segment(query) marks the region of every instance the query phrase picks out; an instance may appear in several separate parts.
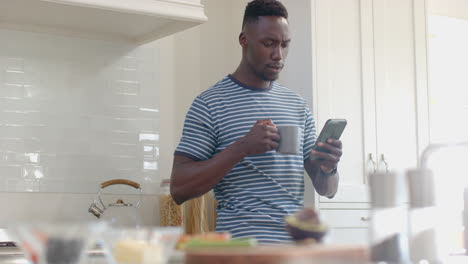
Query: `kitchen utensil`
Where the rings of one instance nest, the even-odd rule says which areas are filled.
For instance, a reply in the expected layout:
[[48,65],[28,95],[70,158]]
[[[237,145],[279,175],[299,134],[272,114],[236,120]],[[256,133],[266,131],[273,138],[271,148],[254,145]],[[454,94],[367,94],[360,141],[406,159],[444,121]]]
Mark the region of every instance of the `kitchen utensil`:
[[[101,185],[97,197],[94,201],[89,207],[88,211],[97,217],[105,221],[108,221],[111,225],[120,226],[134,227],[139,226],[141,222],[139,213],[138,208],[141,202],[141,196],[142,190],[139,183],[130,180],[122,179],[114,179],[101,183]],[[102,198],[102,193],[104,189],[113,185],[126,185],[134,188],[139,191],[140,196],[138,200],[135,205],[131,203],[126,203],[121,199],[117,199],[115,203],[110,203],[106,206]],[[103,207],[99,207],[98,202]]]
[[86,263],[83,257],[94,241],[107,228],[107,224],[103,222],[89,222],[87,223],[23,223],[9,226],[7,229],[8,234],[22,250],[30,263],[45,264],[71,264]]

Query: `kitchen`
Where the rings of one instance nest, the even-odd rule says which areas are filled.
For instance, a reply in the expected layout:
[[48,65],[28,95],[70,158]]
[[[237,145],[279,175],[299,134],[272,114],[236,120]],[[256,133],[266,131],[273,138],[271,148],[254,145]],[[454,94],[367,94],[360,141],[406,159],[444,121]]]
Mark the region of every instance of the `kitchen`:
[[[34,28],[33,34],[2,22],[1,47],[2,67],[10,73],[1,75],[1,83],[20,84],[23,90],[18,94],[13,85],[3,86],[0,128],[2,132],[0,170],[2,179],[0,207],[9,215],[0,219],[1,226],[33,216],[51,220],[90,220],[94,217],[87,212],[101,182],[115,178],[129,178],[125,167],[138,168],[147,166],[145,170],[132,173],[134,180],[141,182],[143,191],[143,222],[149,224],[158,223],[158,193],[160,180],[170,175],[173,151],[178,141],[186,111],[195,96],[234,69],[239,62],[240,52],[237,41],[245,1],[210,1],[202,1],[208,21],[203,23],[203,14],[198,17],[200,25],[141,46],[124,42],[70,36]],[[306,205],[318,207],[335,227],[331,232],[331,241],[365,243],[369,209],[365,173],[371,164],[402,170],[416,167],[420,155],[429,142],[435,142],[431,135],[441,135],[436,122],[431,123],[427,103],[430,98],[427,89],[428,72],[425,68],[425,6],[436,8],[443,14],[452,10],[458,13],[466,9],[465,1],[448,2],[444,5],[438,1],[354,1],[344,2],[289,0],[284,2],[288,8],[294,37],[287,63],[280,80],[303,96],[312,107],[320,127],[331,116],[348,118],[349,125],[343,136],[345,152],[340,168],[342,172],[340,192],[333,200],[323,200],[315,195],[310,184],[306,188]],[[60,94],[42,117],[32,106],[55,92]],[[149,58],[143,76],[135,75],[135,58]],[[55,135],[41,125],[51,111],[52,126],[59,127],[62,134]],[[29,65],[20,59],[27,56],[43,58],[44,64]],[[14,72],[32,72],[29,83],[14,80],[20,79]],[[114,69],[101,69],[116,58],[125,57]],[[43,133],[47,146],[41,145],[35,140],[37,133]],[[102,140],[117,127],[128,133],[113,133],[111,140]],[[124,81],[113,87],[107,83],[115,76]],[[38,80],[50,80],[40,89],[33,89]],[[135,88],[142,92],[140,101],[134,102]],[[401,140],[400,145],[406,147],[404,153],[395,144],[394,138]],[[131,158],[114,158],[111,152],[116,152]],[[96,155],[104,158],[105,167],[96,161]],[[38,117],[25,116],[20,113],[37,113]],[[464,140],[462,130],[450,129],[459,132],[459,140]],[[140,109],[137,115],[129,109],[136,106]],[[98,78],[93,77],[96,71],[103,71]],[[98,20],[106,30],[105,19]],[[22,0],[18,6],[32,3]],[[73,64],[63,61],[73,57]],[[402,102],[396,110],[394,101]],[[115,24],[125,30],[136,30]],[[99,52],[105,55],[93,60]],[[76,50],[76,43],[80,43],[80,50]],[[191,1],[173,1],[186,4]],[[69,91],[59,87],[65,84]],[[397,120],[400,124],[396,126],[391,124]],[[145,131],[136,136],[138,129]],[[30,7],[29,12],[40,9]],[[134,88],[135,80],[141,84]],[[350,219],[342,222],[333,222],[342,219]],[[196,7],[200,1],[192,1]],[[85,147],[87,140],[93,143]],[[117,165],[117,170],[108,169]],[[16,103],[7,107],[12,100]],[[119,107],[100,107],[104,105]]]

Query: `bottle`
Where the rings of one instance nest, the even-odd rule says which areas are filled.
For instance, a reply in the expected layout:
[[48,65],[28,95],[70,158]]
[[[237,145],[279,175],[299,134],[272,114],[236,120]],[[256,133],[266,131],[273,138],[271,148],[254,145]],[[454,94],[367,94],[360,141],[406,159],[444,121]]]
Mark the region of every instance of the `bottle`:
[[441,251],[440,238],[441,230],[438,225],[438,221],[440,213],[436,205],[434,175],[430,169],[413,169],[407,171],[407,178],[409,194],[409,211],[408,215],[409,229],[409,241],[410,257],[414,264],[423,261],[430,263],[442,263],[441,257],[443,254]]
[[365,174],[366,183],[368,183],[369,179],[368,179],[370,174],[375,173],[377,170],[376,164],[373,158],[373,154],[371,153],[368,154],[368,159],[366,163],[366,176]]
[[173,199],[170,193],[170,179],[164,179],[161,181],[160,188],[159,204],[160,214],[160,226],[182,226],[184,221],[183,206],[177,205]]
[[369,175],[369,182],[371,203],[370,224],[369,234],[370,236],[370,249],[371,261],[375,262],[392,263],[408,263],[409,258],[408,254],[406,210],[403,205],[404,195],[404,176],[393,172],[380,172],[378,171]]

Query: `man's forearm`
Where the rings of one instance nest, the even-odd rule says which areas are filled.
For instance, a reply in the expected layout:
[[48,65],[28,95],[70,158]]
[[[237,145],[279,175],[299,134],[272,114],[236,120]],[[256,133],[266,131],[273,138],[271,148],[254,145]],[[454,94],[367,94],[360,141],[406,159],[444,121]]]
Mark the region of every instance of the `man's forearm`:
[[339,174],[335,169],[334,173],[328,174],[324,172],[320,168],[320,166],[316,160],[307,159],[304,163],[304,168],[305,166],[306,171],[311,179],[316,191],[319,195],[331,198],[336,194],[338,188],[339,178]]
[[210,191],[221,179],[225,177],[232,168],[243,158],[248,154],[244,153],[241,146],[242,142],[235,142],[219,153],[210,159],[202,161],[194,161],[189,158],[182,156],[175,156],[174,161],[171,179],[171,194],[174,200],[179,204],[202,195]]

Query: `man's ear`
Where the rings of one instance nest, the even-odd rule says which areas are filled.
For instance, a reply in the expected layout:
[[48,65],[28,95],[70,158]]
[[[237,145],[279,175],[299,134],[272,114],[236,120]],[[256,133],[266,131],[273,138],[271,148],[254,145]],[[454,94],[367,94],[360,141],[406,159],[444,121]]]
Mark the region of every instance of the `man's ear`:
[[243,32],[241,32],[239,36],[239,42],[242,47],[246,47],[247,45],[247,38],[245,33]]

